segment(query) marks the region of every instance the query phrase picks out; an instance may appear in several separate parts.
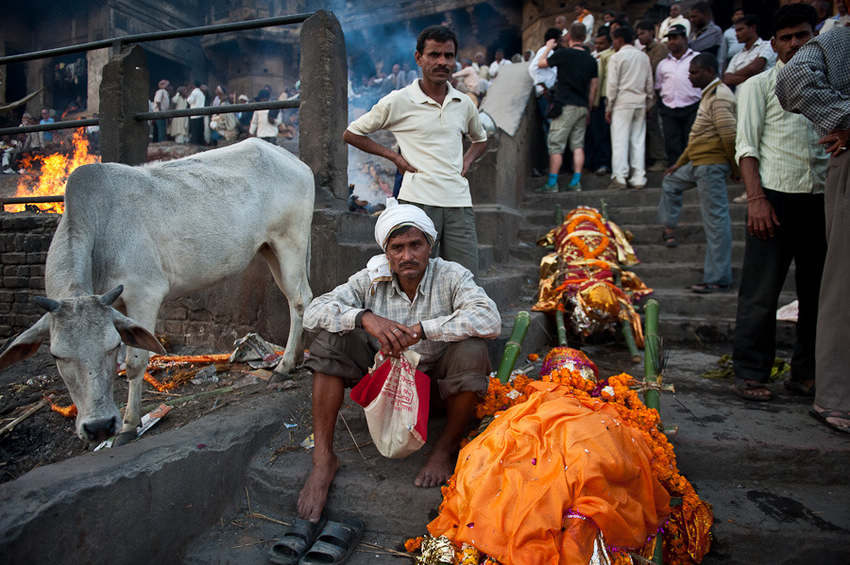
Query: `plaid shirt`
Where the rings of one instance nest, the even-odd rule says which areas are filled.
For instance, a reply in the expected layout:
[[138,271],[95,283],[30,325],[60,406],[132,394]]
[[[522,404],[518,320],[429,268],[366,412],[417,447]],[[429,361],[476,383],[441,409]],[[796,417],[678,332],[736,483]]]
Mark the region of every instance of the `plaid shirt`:
[[816,37],[803,46],[777,75],[776,94],[784,109],[796,113],[800,113],[813,122],[822,135],[837,129],[850,129],[850,46],[850,28],[840,27]]
[[471,337],[494,338],[501,332],[501,319],[496,305],[474,281],[472,273],[460,265],[437,258],[431,259],[412,302],[400,286],[395,276],[390,281],[380,280],[370,283],[369,272],[365,268],[351,276],[348,281],[329,292],[314,299],[304,313],[304,327],[308,330],[323,329],[334,334],[354,330],[357,314],[367,309],[382,317],[410,326],[421,322],[426,338],[410,347],[422,356],[421,365],[433,363],[443,355],[448,347],[447,342],[455,342]]

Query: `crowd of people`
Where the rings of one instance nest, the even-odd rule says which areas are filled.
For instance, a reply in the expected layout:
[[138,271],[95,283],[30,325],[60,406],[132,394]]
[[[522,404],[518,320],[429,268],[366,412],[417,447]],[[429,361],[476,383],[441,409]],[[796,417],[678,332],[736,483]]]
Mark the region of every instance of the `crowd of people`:
[[[795,262],[799,313],[790,380],[785,385],[791,392],[816,396],[812,413],[836,429],[850,431],[849,392],[838,381],[836,331],[848,324],[840,302],[846,235],[835,224],[847,208],[838,194],[847,175],[831,174],[835,186],[831,193],[826,169],[846,156],[850,115],[847,111],[848,78],[838,70],[850,49],[850,22],[846,2],[839,2],[834,14],[831,1],[817,0],[781,5],[768,38],[760,36],[759,17],[736,10],[731,27],[724,31],[714,23],[709,2],[695,2],[685,17],[678,3],[671,4],[668,17],[661,22],[639,21],[633,27],[624,16],[607,11],[591,36],[592,22],[583,3],[577,3],[572,23],[558,16],[529,64],[549,152],[549,179],[539,191],[580,190],[583,167],[610,177],[609,189],[644,188],[647,170],[663,172],[658,218],[666,247],[675,247],[684,191],[697,188],[706,243],[702,280],[689,288],[696,294],[724,292],[732,288],[732,239],[727,179],[742,180],[746,190],[731,200],[747,205],[747,235],[740,285],[733,357],[737,393],[748,400],[769,400],[773,394],[766,386],[775,354],[776,309],[791,262]],[[565,186],[558,185],[566,148],[572,156],[572,176]]]
[[[298,134],[298,109],[260,110],[234,113],[226,112],[204,116],[178,117],[152,121],[151,138],[154,143],[171,140],[177,143],[188,143],[204,146],[217,146],[226,145],[250,136],[255,136],[276,144],[279,138],[292,139]],[[196,80],[190,85],[173,86],[166,78],[158,82],[158,87],[149,103],[150,110],[160,112],[190,108],[212,107],[249,103],[249,95],[229,92],[225,85],[218,85],[212,93],[208,86]],[[299,82],[294,87],[286,88],[277,96],[277,100],[293,100],[299,97]],[[266,83],[254,98],[255,103],[273,99],[273,88]]]

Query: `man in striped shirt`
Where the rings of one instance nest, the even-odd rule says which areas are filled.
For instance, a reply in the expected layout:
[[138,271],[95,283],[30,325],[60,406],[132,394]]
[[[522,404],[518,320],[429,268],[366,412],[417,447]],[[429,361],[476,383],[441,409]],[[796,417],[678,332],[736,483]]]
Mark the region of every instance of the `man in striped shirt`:
[[747,215],[747,235],[739,293],[733,356],[737,394],[749,400],[769,400],[773,394],[766,387],[775,358],[776,307],[792,258],[795,264],[799,312],[796,341],[791,363],[791,376],[785,387],[793,393],[811,394],[814,389],[815,369],[815,340],[819,289],[826,252],[823,190],[829,158],[818,142],[819,137],[812,123],[803,116],[783,110],[775,93],[777,73],[814,34],[816,12],[809,4],[790,4],[781,7],[776,16],[776,32],[771,44],[779,59],[776,66],[751,78],[738,87],[736,155],[746,187]]
[[696,186],[698,190],[703,224],[707,244],[704,265],[703,282],[691,286],[691,291],[703,294],[728,290],[732,283],[731,260],[731,230],[726,179],[731,170],[738,177],[738,168],[734,159],[736,126],[734,93],[717,78],[717,60],[712,54],[702,53],[692,59],[689,70],[690,80],[695,87],[702,89],[702,98],[689,137],[688,145],[675,164],[666,171],[662,184],[662,194],[659,206],[659,219],[664,227],[664,238],[670,247],[682,205],[682,193]]
[[827,251],[819,297],[816,348],[816,390],[812,413],[837,430],[850,433],[850,380],[847,369],[850,364],[850,350],[845,336],[850,335],[850,314],[848,310],[847,282],[850,277],[850,203],[850,61],[850,28],[840,26],[809,40],[777,75],[776,95],[784,108],[795,113],[801,113],[814,123],[822,137],[820,141],[831,156],[824,192],[825,200]]
[[378,350],[389,356],[397,356],[409,347],[421,355],[418,368],[436,380],[447,409],[447,422],[427,461],[413,483],[420,487],[437,487],[448,479],[454,466],[452,458],[473,416],[478,397],[487,391],[490,366],[485,339],[497,337],[502,326],[497,306],[474,281],[472,273],[457,263],[429,257],[437,232],[431,219],[417,206],[396,203],[391,197],[375,228],[376,240],[385,252],[372,258],[365,268],[331,291],[314,299],[305,311],[304,324],[305,330],[316,334],[305,366],[313,372],[313,427],[315,442],[312,470],[299,496],[298,513],[301,519],[317,522],[320,518],[338,463],[333,447],[333,431],[346,386],[352,386],[367,373]]

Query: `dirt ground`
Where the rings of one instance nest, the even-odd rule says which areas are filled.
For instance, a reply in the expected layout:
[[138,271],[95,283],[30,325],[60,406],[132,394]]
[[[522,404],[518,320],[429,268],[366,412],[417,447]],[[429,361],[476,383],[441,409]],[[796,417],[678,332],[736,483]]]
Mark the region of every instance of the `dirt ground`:
[[[224,364],[216,364],[217,371],[214,379],[194,384],[190,381],[170,391],[159,392],[146,382],[143,386],[142,415],[164,403],[170,405],[173,409],[140,439],[177,428],[226,406],[237,405],[257,394],[262,394],[268,390],[268,374],[255,371],[246,364]],[[75,434],[74,417],[65,417],[43,405],[39,410],[15,426],[13,430],[0,436],[0,483],[12,480],[37,467],[86,453],[96,446],[84,444]],[[71,404],[70,396],[47,349],[44,345],[35,356],[10,367],[0,373],[0,429],[47,396],[57,405],[63,407]],[[283,388],[300,387],[308,394],[309,373],[299,369],[293,379],[276,385]],[[126,379],[117,377],[114,387],[114,398],[121,413],[126,402],[128,384]],[[184,367],[158,370],[152,374],[161,382],[167,382]],[[309,425],[309,395],[301,412],[305,425]],[[192,369],[200,369],[209,364],[201,364]]]

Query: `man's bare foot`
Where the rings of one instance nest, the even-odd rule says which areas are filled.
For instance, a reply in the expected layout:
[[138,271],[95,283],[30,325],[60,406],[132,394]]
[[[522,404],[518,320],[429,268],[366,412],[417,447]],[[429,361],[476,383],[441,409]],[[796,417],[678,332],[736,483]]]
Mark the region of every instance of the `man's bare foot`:
[[430,488],[439,486],[446,482],[452,474],[454,461],[449,452],[442,450],[434,450],[420,471],[414,481],[415,486],[425,488]]
[[312,469],[299,495],[297,507],[299,517],[313,522],[319,521],[327,500],[328,492],[339,466],[337,456],[332,453],[329,457],[320,461],[314,460]]

